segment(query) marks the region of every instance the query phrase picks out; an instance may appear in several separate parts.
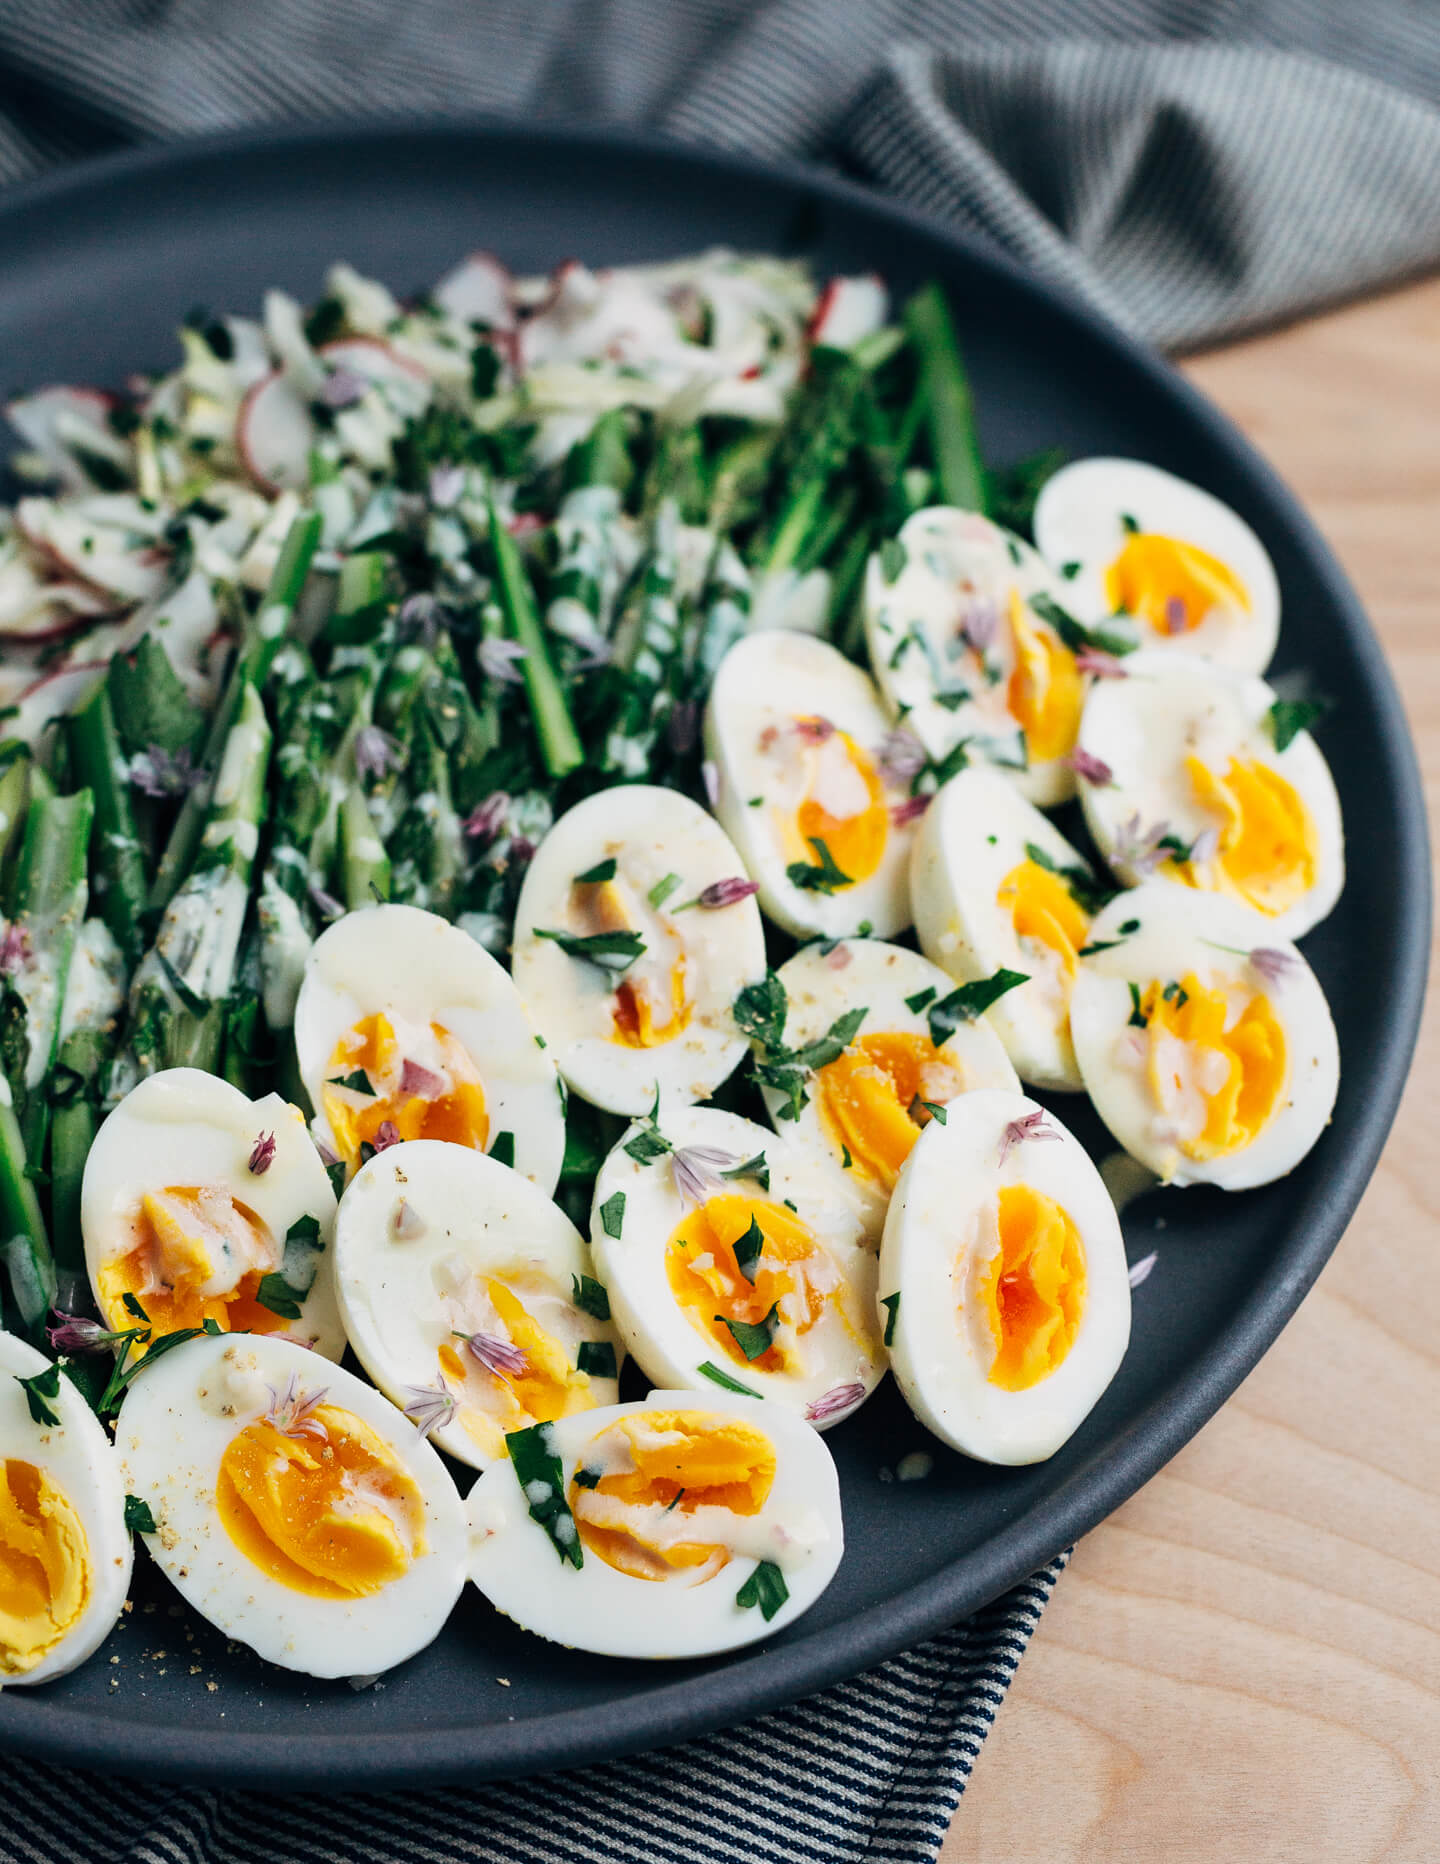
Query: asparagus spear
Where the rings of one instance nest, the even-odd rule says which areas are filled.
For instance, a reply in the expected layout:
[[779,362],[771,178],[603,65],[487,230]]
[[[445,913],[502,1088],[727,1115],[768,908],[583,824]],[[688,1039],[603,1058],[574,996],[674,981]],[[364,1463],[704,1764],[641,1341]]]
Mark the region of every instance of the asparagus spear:
[[[99,1123],[98,1101],[101,1079],[113,1045],[116,1022],[123,1006],[125,965],[121,950],[103,919],[87,919],[79,930],[62,1007],[59,1050],[51,1078],[50,1097],[52,1115],[50,1146],[51,1220],[57,1276],[77,1287],[84,1285],[85,1263],[80,1218],[80,1195],[85,1163]],[[62,1288],[57,1305],[68,1310],[74,1305],[69,1288]]]
[[631,622],[631,652],[613,723],[607,733],[600,760],[601,769],[634,778],[646,775],[657,731],[652,704],[664,685],[677,646],[681,624],[675,592],[678,569],[679,512],[673,500],[661,500],[652,524],[650,552]]
[[348,909],[353,910],[390,897],[391,875],[390,863],[363,792],[358,785],[352,785],[341,806],[341,840],[344,899]]
[[33,1182],[29,1176],[24,1142],[7,1091],[0,1082],[0,1233],[0,1257],[6,1269],[10,1293],[8,1323],[36,1344],[40,1343],[45,1315],[56,1299],[56,1275],[47,1231]]
[[973,405],[948,304],[940,287],[932,282],[914,294],[903,309],[903,322],[918,354],[927,410],[927,426],[941,499],[947,504],[983,513],[987,508],[985,478],[975,427]]
[[96,831],[95,889],[100,910],[128,965],[137,964],[146,946],[142,921],[146,908],[147,881],[126,772],[107,687],[103,682],[89,700],[66,721],[72,768],[78,781],[87,786],[94,796]]
[[491,548],[495,564],[497,593],[512,636],[526,652],[521,667],[541,754],[550,777],[559,780],[583,763],[584,753],[558,680],[548,658],[544,634],[529,579],[513,539],[498,518],[492,494],[487,500]]
[[704,620],[697,648],[698,697],[702,697],[708,691],[727,650],[747,631],[751,602],[751,577],[737,551],[728,539],[722,539],[713,556],[702,601]]

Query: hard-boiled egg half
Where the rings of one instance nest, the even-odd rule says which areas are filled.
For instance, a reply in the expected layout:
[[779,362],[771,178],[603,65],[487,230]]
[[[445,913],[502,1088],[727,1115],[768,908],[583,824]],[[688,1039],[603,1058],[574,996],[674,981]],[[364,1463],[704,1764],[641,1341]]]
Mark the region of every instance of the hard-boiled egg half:
[[703,1390],[708,1387],[782,1401],[824,1428],[857,1408],[884,1373],[884,1356],[874,1318],[875,1258],[839,1174],[827,1162],[799,1154],[765,1128],[719,1109],[694,1107],[661,1114],[658,1123],[636,1123],[610,1154],[595,1181],[591,1248],[625,1347],[657,1386]]
[[1261,913],[1277,936],[1297,937],[1328,915],[1344,882],[1343,834],[1338,796],[1325,759],[1307,731],[1293,731],[1285,705],[1263,680],[1186,656],[1147,652],[1127,659],[1124,677],[1098,681],[1087,704],[1080,739],[1081,794],[1088,826],[1108,864],[1131,885],[1151,875],[1193,889],[1223,894]]
[[1280,620],[1280,594],[1271,560],[1254,532],[1233,510],[1200,488],[1153,465],[1119,458],[1091,458],[1062,467],[1041,489],[1033,519],[1038,549],[1062,578],[1068,601],[1082,621],[1095,622],[1119,613],[1134,619],[1146,647],[1178,648],[1254,674],[1263,672],[1274,652]]
[[1065,607],[1065,591],[1035,550],[979,514],[935,506],[913,514],[892,543],[870,559],[864,590],[865,629],[871,664],[885,698],[934,760],[942,760],[964,741],[970,761],[985,760],[1003,769],[1024,796],[1045,807],[1065,800],[1075,789],[1068,757],[1075,743],[1086,682],[1073,650],[1058,634],[1055,622]]
[[39,1684],[74,1669],[97,1649],[115,1624],[126,1596],[132,1565],[132,1543],[125,1521],[124,1489],[117,1457],[106,1432],[77,1389],[42,1354],[9,1333],[0,1333],[0,1686]]
[[833,1578],[844,1547],[835,1465],[818,1435],[786,1408],[726,1391],[653,1391],[645,1401],[569,1416],[512,1439],[510,1462],[492,1467],[474,1485],[467,1506],[474,1546],[470,1575],[491,1604],[524,1628],[564,1645],[620,1657],[681,1659],[729,1650],[775,1634],[810,1607]]
[[459,1596],[466,1572],[467,1540],[461,1499],[437,1452],[389,1400],[355,1376],[284,1340],[233,1337],[193,1339],[147,1368],[126,1393],[115,1440],[127,1489],[148,1507],[156,1530],[145,1535],[150,1554],[182,1596],[216,1627],[272,1663],[319,1677],[376,1675],[431,1643]]
[[[878,1245],[893,1184],[922,1129],[955,1095],[984,1086],[1018,1090],[1017,1075],[989,1021],[966,1013],[946,972],[906,948],[872,940],[850,940],[802,949],[776,973],[779,1049],[809,1058],[802,1076],[782,1076],[782,1086],[761,1081],[770,1118],[792,1147],[837,1168],[874,1247]],[[771,1045],[759,1037],[756,1050],[762,1068],[774,1065]]]
[[730,1012],[737,993],[765,973],[764,939],[753,887],[725,831],[700,806],[674,791],[646,784],[611,788],[575,805],[546,835],[526,873],[516,914],[512,972],[521,996],[572,1091],[610,1111],[634,1116],[652,1104],[657,1090],[666,1105],[706,1098],[733,1070],[745,1049]]
[[880,1306],[895,1375],[912,1410],[941,1439],[970,1457],[997,1464],[1026,1465],[1049,1457],[1072,1435],[1106,1389],[1124,1356],[1130,1330],[1130,1293],[1123,1241],[1114,1205],[1084,1147],[1051,1115],[1025,1096],[982,1090],[952,1103],[946,1123],[929,1126],[911,1155],[891,1202],[880,1258]]
[[294,1017],[298,1069],[315,1112],[316,1137],[351,1170],[395,1140],[434,1138],[494,1153],[549,1193],[556,1186],[564,1151],[564,1117],[559,1082],[509,975],[478,943],[439,916],[407,905],[380,905],[346,914],[320,935],[308,956]]
[[273,1093],[256,1102],[215,1075],[189,1068],[162,1071],[138,1083],[103,1123],[85,1163],[80,1216],[91,1285],[105,1325],[118,1332],[147,1323],[155,1336],[214,1322],[224,1331],[281,1334],[336,1360],[345,1347],[329,1256],[336,1201],[328,1175],[299,1111]]
[[1164,1181],[1175,1184],[1212,1183],[1231,1191],[1264,1184],[1291,1171],[1315,1144],[1329,1119],[1338,1089],[1339,1060],[1336,1033],[1322,989],[1303,957],[1258,915],[1228,900],[1156,883],[1118,896],[1094,921],[1091,956],[1082,960],[1071,1000],[1072,1031],[1086,1089],[1117,1143]]
[[777,630],[748,635],[729,650],[717,673],[706,712],[705,741],[715,780],[715,811],[759,887],[759,901],[768,918],[797,937],[853,935],[864,931],[888,938],[909,924],[908,873],[912,810],[907,777],[896,774],[885,755],[891,725],[870,678],[830,645],[809,635]]
[[1085,947],[1099,886],[1083,858],[1048,820],[995,773],[975,767],[962,772],[939,790],[921,825],[911,868],[917,934],[926,955],[959,983],[987,995],[1012,979],[1023,979],[996,995],[986,1014],[1022,1080],[1055,1090],[1076,1091],[1082,1086],[1070,1036],[1068,1006],[1079,951]]
[[588,1247],[568,1219],[536,1186],[492,1158],[442,1141],[401,1142],[368,1161],[347,1190],[336,1225],[335,1272],[341,1308],[352,1347],[372,1380],[448,1453],[479,1468],[505,1456],[506,1433],[616,1401],[619,1355],[603,1289],[595,1279]]

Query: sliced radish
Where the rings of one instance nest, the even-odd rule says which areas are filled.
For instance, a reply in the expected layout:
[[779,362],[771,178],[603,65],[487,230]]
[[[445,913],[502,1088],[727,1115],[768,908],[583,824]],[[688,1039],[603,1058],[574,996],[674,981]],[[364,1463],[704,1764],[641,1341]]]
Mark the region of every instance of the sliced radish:
[[806,331],[811,343],[846,350],[883,326],[887,320],[889,305],[888,288],[878,274],[836,276],[827,281]]
[[104,678],[108,668],[108,661],[88,662],[52,670],[31,685],[19,699],[16,714],[0,723],[0,731],[34,745],[48,725],[72,712],[85,702]]
[[490,252],[481,251],[472,254],[442,280],[431,294],[434,302],[449,315],[465,323],[480,322],[495,330],[506,330],[513,327],[515,320],[513,293],[514,281],[509,269]]
[[236,441],[244,465],[259,486],[271,494],[308,485],[310,454],[316,439],[315,427],[308,406],[287,374],[277,370],[246,392],[237,422]]
[[426,372],[419,364],[403,356],[387,341],[370,335],[337,339],[322,346],[317,354],[332,368],[345,368],[370,383],[405,382],[427,382]]
[[131,446],[110,428],[108,418],[116,399],[93,389],[53,385],[7,403],[5,411],[12,427],[68,491],[90,491],[96,483],[77,456],[77,450],[108,461],[127,473],[133,465]]
[[77,629],[92,617],[104,613],[111,604],[100,592],[75,582],[59,582],[39,575],[17,539],[11,538],[0,545],[0,633],[9,641],[26,640],[38,642],[58,638]]
[[136,528],[108,520],[96,510],[112,501],[97,499],[63,503],[39,497],[20,500],[15,511],[16,527],[36,550],[58,566],[67,578],[73,577],[128,604],[157,596],[167,583],[169,555],[149,534],[136,539]]

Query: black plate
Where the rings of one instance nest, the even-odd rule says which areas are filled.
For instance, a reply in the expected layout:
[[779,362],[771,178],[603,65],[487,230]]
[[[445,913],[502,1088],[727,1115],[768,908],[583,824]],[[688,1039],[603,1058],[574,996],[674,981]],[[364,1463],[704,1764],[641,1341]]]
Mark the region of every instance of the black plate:
[[[921,219],[840,182],[603,134],[540,134],[506,127],[367,127],[247,136],[124,157],[19,190],[0,205],[0,348],[9,387],[122,379],[134,366],[171,366],[176,321],[193,303],[250,311],[272,283],[314,298],[327,263],[342,256],[403,292],[426,287],[470,247],[491,246],[521,270],[542,270],[572,253],[594,263],[657,259],[715,243],[809,254],[819,269],[880,270],[900,290],[934,274],[951,290],[975,384],[986,455],[1000,463],[1044,446],[1140,456],[1196,480],[1247,516],[1274,557],[1287,611],[1278,667],[1304,663],[1342,704],[1320,735],[1345,804],[1351,873],[1339,910],[1305,943],[1335,1012],[1344,1066],[1333,1124],[1303,1166],[1280,1184],[1236,1197],[1201,1189],[1142,1201],[1125,1224],[1131,1259],[1159,1247],[1159,1265],[1136,1299],[1133,1343],[1118,1378],[1077,1436],[1047,1464],[1021,1471],[974,1465],[931,1442],[889,1386],[829,1440],[841,1469],[848,1549],[836,1582],[806,1618],[770,1643],[722,1660],[655,1666],[571,1654],[514,1630],[471,1589],[435,1646],[363,1694],[266,1667],[195,1619],[141,1559],[132,1612],[100,1655],[52,1686],[0,1694],[0,1745],[67,1763],[250,1785],[384,1786],[521,1774],[672,1742],[809,1692],[874,1663],[990,1600],[1115,1509],[1187,1441],[1258,1361],[1314,1280],[1359,1200],[1392,1120],[1416,1035],[1428,952],[1428,852],[1422,794],[1403,715],[1381,652],[1350,587],[1292,497],[1221,416],[1166,367],[1072,301]],[[902,1486],[881,1480],[908,1450],[932,1450],[931,1477]]]

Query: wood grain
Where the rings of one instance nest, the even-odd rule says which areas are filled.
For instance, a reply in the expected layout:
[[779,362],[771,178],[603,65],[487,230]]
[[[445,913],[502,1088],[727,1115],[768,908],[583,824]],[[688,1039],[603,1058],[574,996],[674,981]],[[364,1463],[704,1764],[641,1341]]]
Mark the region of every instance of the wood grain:
[[[1296,1319],[1230,1403],[1150,1485],[1082,1543],[1023,1662],[941,1852],[942,1864],[1430,1864],[1440,1858],[1440,1113],[1440,1045],[1433,992],[1419,1054],[1390,1146],[1347,1235]],[[1354,580],[1388,650],[1419,745],[1432,820],[1440,819],[1440,280],[1190,361],[1186,372],[1233,416],[1300,494]]]

